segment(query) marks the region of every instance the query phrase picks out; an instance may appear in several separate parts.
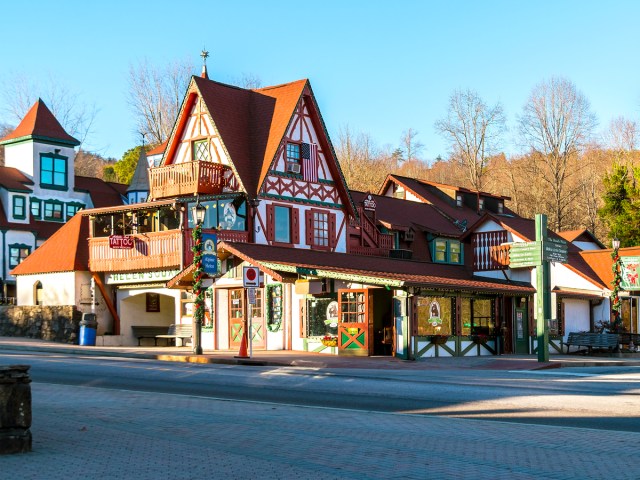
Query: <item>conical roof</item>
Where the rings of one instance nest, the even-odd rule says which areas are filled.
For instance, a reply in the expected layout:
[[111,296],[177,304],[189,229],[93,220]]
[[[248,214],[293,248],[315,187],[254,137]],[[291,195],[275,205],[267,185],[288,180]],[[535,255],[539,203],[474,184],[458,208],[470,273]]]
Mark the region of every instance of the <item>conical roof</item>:
[[149,186],[148,167],[148,162],[146,154],[144,148],[140,148],[140,154],[136,168],[130,184],[128,188],[127,187],[127,192],[149,192],[150,188]]
[[72,146],[76,146],[81,145],[79,141],[67,133],[50,110],[42,100],[38,99],[25,116],[15,130],[0,140],[0,145],[7,144],[29,139],[48,141],[65,144]]

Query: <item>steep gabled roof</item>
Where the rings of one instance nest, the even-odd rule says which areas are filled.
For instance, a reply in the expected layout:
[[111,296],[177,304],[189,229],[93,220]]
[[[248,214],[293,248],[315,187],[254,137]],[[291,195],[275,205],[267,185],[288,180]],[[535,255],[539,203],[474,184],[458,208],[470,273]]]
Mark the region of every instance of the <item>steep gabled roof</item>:
[[21,275],[78,271],[88,271],[89,252],[88,248],[89,226],[89,218],[82,215],[77,214],[65,224],[22,262],[9,273],[13,275]]
[[33,181],[27,177],[24,173],[17,169],[12,167],[0,166],[0,187],[3,187],[8,190],[15,191],[32,192],[30,186],[33,185]]
[[166,141],[162,143],[153,148],[147,152],[147,156],[152,156],[156,155],[163,154],[166,149],[168,141]]
[[149,184],[149,179],[148,170],[149,166],[146,154],[143,148],[140,149],[139,158],[131,182],[127,189],[127,192],[149,192],[150,189]]
[[578,229],[580,230],[575,230],[556,232],[559,236],[569,242],[573,242],[580,241],[585,242],[594,243],[602,248],[606,248],[589,230],[585,229]]
[[25,116],[15,130],[0,140],[0,145],[13,143],[29,139],[47,141],[51,141],[72,146],[77,146],[81,143],[76,139],[67,133],[43,101],[39,98]]
[[232,162],[231,167],[237,175],[240,184],[250,197],[256,197],[277,154],[289,126],[296,112],[296,108],[303,97],[309,98],[308,107],[314,115],[314,124],[329,164],[345,206],[350,212],[354,211],[352,200],[347,192],[345,183],[319,112],[308,80],[304,79],[285,84],[250,90],[228,85],[205,78],[194,76],[173,131],[169,139],[164,158],[165,164],[169,162],[176,151],[180,135],[186,124],[186,119],[198,95],[203,100],[205,108],[219,134]]

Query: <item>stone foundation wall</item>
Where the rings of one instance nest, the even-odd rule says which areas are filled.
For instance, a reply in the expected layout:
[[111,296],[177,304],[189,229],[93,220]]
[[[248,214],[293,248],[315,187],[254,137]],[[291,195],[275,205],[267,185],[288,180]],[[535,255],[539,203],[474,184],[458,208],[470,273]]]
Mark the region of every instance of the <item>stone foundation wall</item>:
[[77,310],[75,306],[0,306],[0,336],[36,338],[56,342],[78,344],[79,323],[82,318],[82,313]]

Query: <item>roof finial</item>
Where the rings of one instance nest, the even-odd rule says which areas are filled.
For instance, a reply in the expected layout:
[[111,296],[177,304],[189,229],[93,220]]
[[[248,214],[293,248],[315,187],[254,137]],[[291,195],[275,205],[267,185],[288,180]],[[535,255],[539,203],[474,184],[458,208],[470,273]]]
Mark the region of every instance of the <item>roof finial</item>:
[[209,52],[203,47],[203,49],[200,55],[203,59],[203,63],[201,75],[202,78],[208,79],[208,77],[206,65],[206,60],[209,56]]

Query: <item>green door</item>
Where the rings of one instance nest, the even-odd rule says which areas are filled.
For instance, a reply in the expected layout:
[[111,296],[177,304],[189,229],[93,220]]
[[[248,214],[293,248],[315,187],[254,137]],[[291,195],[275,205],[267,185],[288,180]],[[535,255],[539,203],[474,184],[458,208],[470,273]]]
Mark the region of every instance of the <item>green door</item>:
[[529,354],[529,343],[528,320],[527,308],[516,308],[515,311],[514,325],[515,345],[515,354]]

